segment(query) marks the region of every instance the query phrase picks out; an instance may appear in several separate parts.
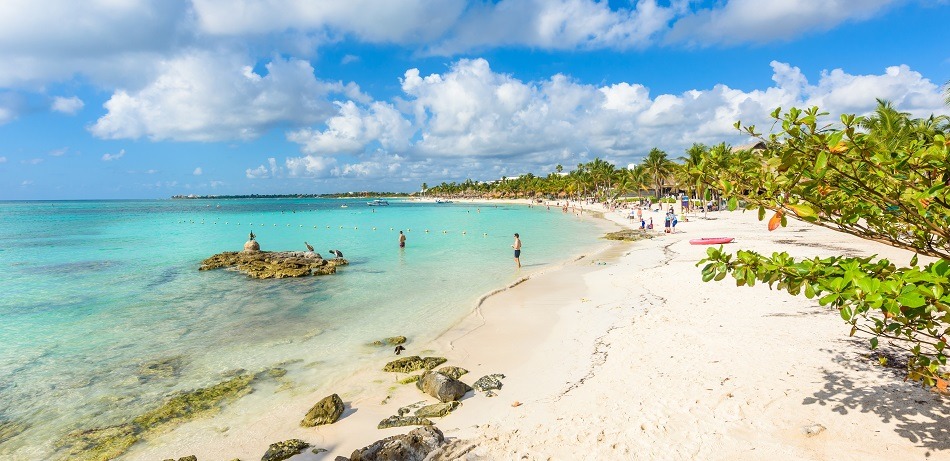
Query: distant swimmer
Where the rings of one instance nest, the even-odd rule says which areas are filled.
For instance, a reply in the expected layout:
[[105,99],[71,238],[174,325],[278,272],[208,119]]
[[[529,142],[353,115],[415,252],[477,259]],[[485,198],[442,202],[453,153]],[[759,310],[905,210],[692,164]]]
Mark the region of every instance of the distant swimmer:
[[306,249],[307,247],[308,251],[313,252],[314,250],[314,249],[309,243],[305,241]]
[[399,231],[399,236],[398,240],[400,248],[404,248],[406,245],[406,237],[403,231]]
[[343,257],[343,253],[340,250],[332,249],[328,252],[338,258],[342,258]]

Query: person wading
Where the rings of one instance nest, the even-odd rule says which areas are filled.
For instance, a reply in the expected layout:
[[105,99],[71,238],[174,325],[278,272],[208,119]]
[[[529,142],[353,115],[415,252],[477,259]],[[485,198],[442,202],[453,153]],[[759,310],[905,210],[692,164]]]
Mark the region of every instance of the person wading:
[[514,250],[514,259],[519,269],[521,266],[520,262],[520,258],[522,243],[519,234],[515,232],[514,237],[514,243],[511,245]]

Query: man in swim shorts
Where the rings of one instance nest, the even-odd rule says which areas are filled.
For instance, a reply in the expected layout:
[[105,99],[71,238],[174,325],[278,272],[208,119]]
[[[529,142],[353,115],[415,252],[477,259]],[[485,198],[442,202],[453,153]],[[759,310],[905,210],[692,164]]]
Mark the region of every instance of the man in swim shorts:
[[514,243],[511,245],[514,250],[514,259],[519,269],[521,266],[520,262],[520,258],[522,243],[519,234],[515,232],[514,237]]
[[404,231],[399,231],[399,237],[398,239],[400,248],[404,248],[406,244],[406,237],[403,232]]

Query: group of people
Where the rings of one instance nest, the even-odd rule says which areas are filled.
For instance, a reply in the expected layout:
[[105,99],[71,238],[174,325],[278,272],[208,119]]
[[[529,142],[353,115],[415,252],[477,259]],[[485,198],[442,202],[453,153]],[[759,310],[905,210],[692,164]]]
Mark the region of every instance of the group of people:
[[[664,223],[664,233],[671,233],[675,232],[675,226],[677,225],[678,221],[677,217],[672,206],[670,207],[665,216]],[[642,209],[638,207],[635,212],[636,218],[640,223],[640,230],[652,230],[654,227],[652,217],[647,218],[643,218]],[[632,219],[635,215],[632,211],[629,217]]]

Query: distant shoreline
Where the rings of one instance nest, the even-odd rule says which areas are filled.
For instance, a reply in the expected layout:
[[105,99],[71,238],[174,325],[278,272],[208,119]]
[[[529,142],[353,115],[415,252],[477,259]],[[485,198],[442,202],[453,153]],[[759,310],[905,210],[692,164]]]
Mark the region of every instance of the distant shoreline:
[[183,200],[202,199],[206,200],[223,199],[264,199],[287,198],[365,198],[383,197],[385,198],[398,197],[410,197],[410,193],[388,192],[349,192],[345,193],[309,194],[253,194],[231,195],[174,195],[169,198],[173,200]]

